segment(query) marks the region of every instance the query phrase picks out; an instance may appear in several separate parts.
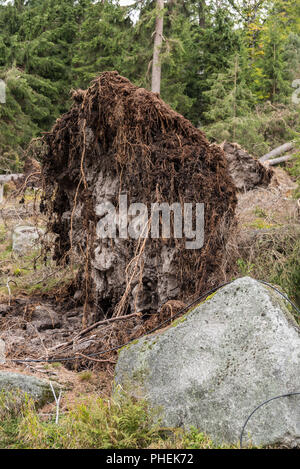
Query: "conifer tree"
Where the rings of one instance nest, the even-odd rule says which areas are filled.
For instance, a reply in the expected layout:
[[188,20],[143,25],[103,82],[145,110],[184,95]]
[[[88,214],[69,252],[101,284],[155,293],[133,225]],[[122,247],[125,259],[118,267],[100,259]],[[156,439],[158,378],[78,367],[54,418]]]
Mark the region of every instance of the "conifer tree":
[[76,2],[72,0],[33,0],[23,1],[19,0],[8,4],[1,4],[0,9],[0,24],[1,28],[0,39],[0,72],[6,83],[7,89],[7,103],[0,108],[2,134],[0,146],[0,156],[10,148],[14,152],[17,147],[19,154],[29,141],[33,137],[41,130],[48,130],[51,125],[59,114],[67,109],[72,76],[71,63],[73,42],[76,35],[77,20],[76,13],[82,2]]
[[103,2],[90,2],[85,11],[80,28],[74,50],[72,62],[73,76],[75,85],[81,87],[86,87],[94,77],[107,70],[116,70],[126,75],[127,69],[126,65],[130,55],[131,31],[131,20],[126,14],[126,9],[121,8],[118,4],[110,0]]
[[209,103],[208,109],[205,113],[205,116],[208,122],[215,122],[219,120],[224,121],[228,119],[234,121],[237,117],[247,114],[254,106],[256,101],[254,96],[249,89],[246,78],[241,67],[241,63],[242,61],[239,55],[235,55],[230,62],[227,70],[226,71],[213,74],[209,81],[210,85],[210,89],[203,93],[207,96]]

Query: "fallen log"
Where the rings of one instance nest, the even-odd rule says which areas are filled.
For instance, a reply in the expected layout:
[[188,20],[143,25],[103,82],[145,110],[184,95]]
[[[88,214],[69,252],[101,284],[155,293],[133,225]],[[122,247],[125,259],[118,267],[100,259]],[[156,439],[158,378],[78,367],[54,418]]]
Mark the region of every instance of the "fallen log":
[[286,162],[296,157],[296,154],[289,154],[284,156],[283,156],[269,160],[268,160],[263,163],[270,166],[273,166],[282,163]]
[[268,160],[272,159],[285,153],[293,149],[295,145],[294,142],[288,142],[274,149],[270,152],[266,154],[260,158],[259,159],[260,162],[264,162]]

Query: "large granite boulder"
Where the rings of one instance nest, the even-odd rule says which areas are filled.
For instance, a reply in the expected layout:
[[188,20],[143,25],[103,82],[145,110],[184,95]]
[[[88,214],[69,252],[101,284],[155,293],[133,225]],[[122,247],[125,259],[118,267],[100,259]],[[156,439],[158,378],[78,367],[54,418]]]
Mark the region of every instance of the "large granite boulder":
[[[256,406],[273,397],[290,392],[300,391],[300,331],[283,298],[272,289],[248,277],[233,281],[193,309],[167,329],[139,340],[121,350],[116,368],[115,381],[117,390],[120,385],[134,396],[146,399],[152,407],[161,410],[161,424],[167,427],[193,426],[206,433],[217,443],[236,444],[246,419]],[[249,421],[245,430],[244,444],[265,445],[279,443],[293,447],[300,444],[300,408],[299,395],[275,400],[260,408]]]

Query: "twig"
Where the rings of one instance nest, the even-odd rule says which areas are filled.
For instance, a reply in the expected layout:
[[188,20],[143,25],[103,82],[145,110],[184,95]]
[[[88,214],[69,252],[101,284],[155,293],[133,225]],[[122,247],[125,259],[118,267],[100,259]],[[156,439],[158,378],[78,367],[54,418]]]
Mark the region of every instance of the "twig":
[[93,361],[99,363],[107,363],[116,364],[116,361],[111,360],[107,359],[98,359],[92,358],[81,353],[77,352],[76,355],[78,355],[84,358],[86,358],[91,361]]
[[137,316],[140,316],[140,313],[133,313],[131,314],[122,316],[114,317],[96,322],[79,333],[74,339],[76,339],[84,335],[92,330],[97,327],[101,325],[113,322],[122,320],[126,320]]
[[58,424],[59,420],[59,407],[62,394],[62,390],[60,390],[58,398],[57,397],[51,381],[49,381],[52,392],[55,399],[56,405],[56,416],[55,423]]
[[276,148],[270,152],[266,154],[260,158],[259,159],[260,162],[264,162],[270,159],[274,158],[283,154],[287,152],[288,151],[293,149],[295,145],[294,142],[288,142]]
[[56,350],[56,349],[70,345],[72,345],[74,342],[76,340],[92,330],[102,325],[117,321],[126,320],[135,317],[140,317],[140,313],[133,313],[128,315],[116,317],[111,318],[99,321],[93,324],[80,332],[72,339],[71,340],[55,346],[50,350],[52,351]]

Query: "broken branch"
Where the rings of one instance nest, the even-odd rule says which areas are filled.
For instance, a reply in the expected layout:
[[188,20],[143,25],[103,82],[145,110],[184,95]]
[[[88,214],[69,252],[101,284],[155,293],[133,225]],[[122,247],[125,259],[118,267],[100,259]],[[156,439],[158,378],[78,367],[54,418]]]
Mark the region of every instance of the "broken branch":
[[260,162],[264,162],[271,159],[281,155],[293,149],[295,145],[294,142],[288,142],[274,149],[270,152],[266,154],[260,158],[259,159]]
[[286,162],[296,157],[296,154],[290,154],[283,156],[269,160],[267,160],[263,163],[270,166],[273,166],[282,163]]

